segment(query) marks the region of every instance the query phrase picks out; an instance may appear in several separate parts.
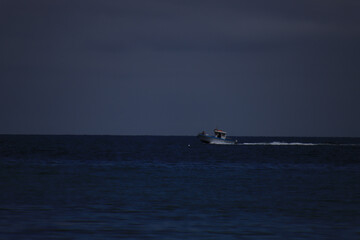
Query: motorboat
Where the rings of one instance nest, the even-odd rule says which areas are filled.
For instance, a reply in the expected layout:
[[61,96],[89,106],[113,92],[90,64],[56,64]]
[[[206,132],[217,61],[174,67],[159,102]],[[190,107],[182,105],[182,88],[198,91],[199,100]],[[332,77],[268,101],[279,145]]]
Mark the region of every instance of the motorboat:
[[214,129],[214,136],[212,136],[208,134],[203,131],[196,136],[201,140],[199,141],[210,144],[236,144],[237,142],[236,140],[228,139],[226,137],[227,133],[225,131],[217,129]]

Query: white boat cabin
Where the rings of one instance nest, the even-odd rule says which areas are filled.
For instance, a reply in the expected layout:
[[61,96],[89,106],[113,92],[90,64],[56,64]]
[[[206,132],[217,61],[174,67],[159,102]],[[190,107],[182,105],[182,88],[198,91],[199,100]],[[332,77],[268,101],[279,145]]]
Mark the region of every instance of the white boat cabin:
[[226,139],[226,132],[223,131],[218,129],[214,129],[214,133],[215,137],[222,139]]

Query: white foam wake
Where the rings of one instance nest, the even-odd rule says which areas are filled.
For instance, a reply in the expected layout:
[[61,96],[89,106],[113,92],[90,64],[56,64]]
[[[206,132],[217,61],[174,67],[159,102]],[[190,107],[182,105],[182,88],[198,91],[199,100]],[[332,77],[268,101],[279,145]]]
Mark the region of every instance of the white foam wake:
[[250,143],[239,143],[236,145],[262,145],[281,146],[322,146],[320,145],[327,146],[360,146],[360,144],[345,144],[327,143],[310,143],[292,142],[278,142],[274,141],[276,142],[268,142]]
[[237,143],[233,142],[212,142],[208,144],[215,145],[234,145]]
[[259,143],[240,143],[240,145],[267,145],[284,146],[308,146],[321,145],[323,144],[312,143],[308,143],[292,142],[261,142]]

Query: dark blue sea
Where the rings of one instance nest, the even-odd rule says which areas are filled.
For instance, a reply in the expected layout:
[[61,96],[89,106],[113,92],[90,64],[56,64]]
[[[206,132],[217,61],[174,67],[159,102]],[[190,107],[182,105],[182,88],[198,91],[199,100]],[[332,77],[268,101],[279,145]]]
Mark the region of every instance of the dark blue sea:
[[360,239],[360,138],[285,138],[237,137],[239,145],[208,145],[200,143],[196,137],[156,136],[66,136],[0,135],[0,239],[100,239],[246,239]]

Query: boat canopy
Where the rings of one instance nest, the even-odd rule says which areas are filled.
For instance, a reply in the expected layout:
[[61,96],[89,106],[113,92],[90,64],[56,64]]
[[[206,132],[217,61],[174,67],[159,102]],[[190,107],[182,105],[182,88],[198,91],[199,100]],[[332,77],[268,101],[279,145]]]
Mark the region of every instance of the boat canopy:
[[222,138],[220,139],[225,139],[226,137],[226,132],[218,129],[214,129],[214,130],[215,137]]

